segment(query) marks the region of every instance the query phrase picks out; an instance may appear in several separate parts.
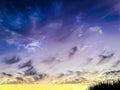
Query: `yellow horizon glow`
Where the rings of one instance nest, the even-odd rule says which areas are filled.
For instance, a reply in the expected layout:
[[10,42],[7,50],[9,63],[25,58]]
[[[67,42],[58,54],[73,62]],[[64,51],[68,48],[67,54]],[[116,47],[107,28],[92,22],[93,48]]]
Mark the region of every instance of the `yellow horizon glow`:
[[50,84],[52,85],[48,84],[43,85],[41,84],[20,84],[16,85],[0,85],[0,90],[86,90],[87,89],[89,85],[85,84],[64,84],[58,85]]

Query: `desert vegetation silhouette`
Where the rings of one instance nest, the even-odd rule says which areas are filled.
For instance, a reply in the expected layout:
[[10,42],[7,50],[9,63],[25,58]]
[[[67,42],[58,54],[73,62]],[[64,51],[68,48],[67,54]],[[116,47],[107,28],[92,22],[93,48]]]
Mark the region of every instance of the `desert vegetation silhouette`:
[[89,89],[87,90],[120,90],[120,81],[116,82],[112,83],[114,84],[106,83],[100,83],[94,86],[89,87]]

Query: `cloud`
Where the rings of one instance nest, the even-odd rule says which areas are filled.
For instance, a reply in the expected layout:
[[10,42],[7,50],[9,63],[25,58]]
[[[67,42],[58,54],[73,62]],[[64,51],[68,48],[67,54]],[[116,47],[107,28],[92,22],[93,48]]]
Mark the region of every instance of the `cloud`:
[[60,59],[59,61],[56,57],[48,57],[48,58],[42,61],[42,63],[46,64],[50,64],[48,65],[55,63],[60,63]]
[[10,74],[6,73],[7,72],[2,72],[3,77],[4,76],[11,77],[14,75]]
[[25,48],[29,51],[35,52],[33,51],[35,51],[39,48],[40,50],[41,45],[39,41],[33,41],[24,46],[24,48]]
[[116,74],[116,75],[120,73],[120,70],[113,70],[115,71],[110,71],[104,73],[107,75]]
[[20,69],[28,67],[31,67],[32,65],[32,60],[30,60],[26,62],[19,65],[18,66],[19,70]]
[[106,60],[110,59],[114,56],[114,52],[113,51],[105,50],[99,55],[100,59],[101,60],[97,63],[99,64],[103,64],[101,63],[106,62]]
[[[117,15],[120,16],[120,2],[117,2],[117,1],[114,2],[114,1],[112,2],[112,1],[108,1],[112,3],[113,3],[111,6],[109,6],[109,9],[107,11],[105,15],[103,15],[101,18],[104,19],[107,17],[111,15],[116,15],[117,16]],[[115,3],[116,2],[116,3]]]
[[14,57],[6,58],[3,62],[6,64],[11,64],[18,63],[20,60],[21,59],[17,56],[12,56]]
[[25,76],[27,76],[36,75],[37,73],[37,72],[34,67],[29,67],[28,69],[24,71]]
[[97,26],[92,26],[94,27],[91,27],[87,30],[90,32],[95,32],[101,35],[103,34],[103,29],[102,31],[101,27]]
[[46,26],[49,28],[54,29],[58,29],[62,27],[62,22],[54,22],[50,23]]
[[112,13],[116,13],[115,12],[119,15],[120,15],[120,2],[116,4],[111,8]]
[[13,39],[8,39],[5,41],[9,44],[15,44],[15,40]]
[[120,60],[116,61],[112,66],[114,68],[118,67],[120,64]]
[[69,57],[71,57],[76,54],[77,50],[78,52],[78,48],[79,47],[76,46],[72,47],[69,53]]

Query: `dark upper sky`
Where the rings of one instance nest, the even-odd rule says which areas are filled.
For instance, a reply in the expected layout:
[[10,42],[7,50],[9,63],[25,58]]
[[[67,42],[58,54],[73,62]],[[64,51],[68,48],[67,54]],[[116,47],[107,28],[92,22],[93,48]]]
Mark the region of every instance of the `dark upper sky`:
[[[69,37],[76,30],[71,30],[71,28],[73,28],[77,25],[81,25],[83,24],[87,26],[85,27],[89,27],[91,25],[95,25],[95,26],[99,25],[103,25],[104,28],[107,28],[105,31],[110,32],[112,31],[108,30],[110,31],[106,30],[110,28],[110,29],[115,28],[113,29],[118,28],[118,24],[120,19],[120,4],[119,0],[0,0],[0,40],[1,45],[0,47],[2,51],[5,51],[7,46],[7,50],[17,47],[13,43],[11,47],[4,41],[10,41],[7,39],[17,39],[18,43],[27,43],[29,40],[38,38],[47,37],[50,39],[54,39],[58,41],[64,40],[65,39]],[[110,26],[112,27],[107,27]]]
[[[111,13],[109,16],[109,13],[114,11],[115,7],[115,5],[120,1],[118,0],[0,0],[0,12],[1,10],[0,18],[4,21],[1,24],[6,27],[14,29],[18,29],[23,26],[27,23],[27,20],[29,23],[30,15],[31,17],[34,13],[34,16],[39,17],[40,21],[44,21],[45,23],[45,20],[51,17],[62,18],[67,18],[69,16],[76,15],[80,13],[82,13],[84,19],[85,17],[88,20],[92,18],[93,19],[98,19],[104,17],[105,17],[106,21],[111,21],[118,20],[119,18],[119,14],[116,13],[118,12]],[[18,24],[17,21],[18,16],[20,18],[19,22],[20,26],[18,27],[13,26],[15,25],[11,25],[13,21],[14,21],[16,25]],[[107,15],[108,17],[105,16]]]

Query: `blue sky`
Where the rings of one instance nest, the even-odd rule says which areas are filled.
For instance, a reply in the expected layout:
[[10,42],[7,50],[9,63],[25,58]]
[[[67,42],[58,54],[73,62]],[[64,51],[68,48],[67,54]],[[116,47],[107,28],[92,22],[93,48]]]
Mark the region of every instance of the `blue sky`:
[[[118,33],[120,16],[119,7],[120,2],[117,0],[99,0],[101,1],[95,0],[75,0],[77,1],[69,0],[30,0],[32,1],[26,0],[17,1],[15,0],[1,0],[0,3],[0,42],[3,47],[2,46],[0,47],[2,51],[0,52],[2,52],[13,49],[13,47],[19,47],[19,44],[23,44],[29,42],[33,39],[33,40],[41,38],[43,41],[51,41],[56,42],[55,40],[59,41],[59,42],[64,41],[64,39],[68,38],[76,31],[74,30],[69,29],[75,27],[78,25],[83,25],[87,28],[91,26],[98,26],[103,28],[104,32],[109,33]],[[7,41],[12,42],[16,40],[18,39],[19,41],[15,43],[11,43],[14,45],[9,45],[9,43],[5,41]],[[44,36],[44,40],[43,39]]]
[[[0,56],[2,61],[5,57],[16,55],[21,56],[26,61],[26,57],[30,59],[34,58],[36,62],[43,60],[46,58],[54,56],[56,57],[60,55],[64,58],[69,53],[69,49],[70,49],[75,46],[76,46],[82,50],[82,60],[80,61],[84,62],[87,57],[86,54],[91,55],[88,57],[92,57],[99,53],[105,48],[109,49],[110,47],[110,51],[113,51],[119,53],[118,49],[120,49],[118,40],[120,37],[120,1],[118,0],[0,0]],[[72,59],[76,61],[74,63],[78,62],[79,55]],[[3,63],[0,64],[4,65]],[[72,69],[76,69],[76,66],[75,68]],[[69,58],[66,59],[69,60]],[[96,63],[97,59],[95,62]]]

